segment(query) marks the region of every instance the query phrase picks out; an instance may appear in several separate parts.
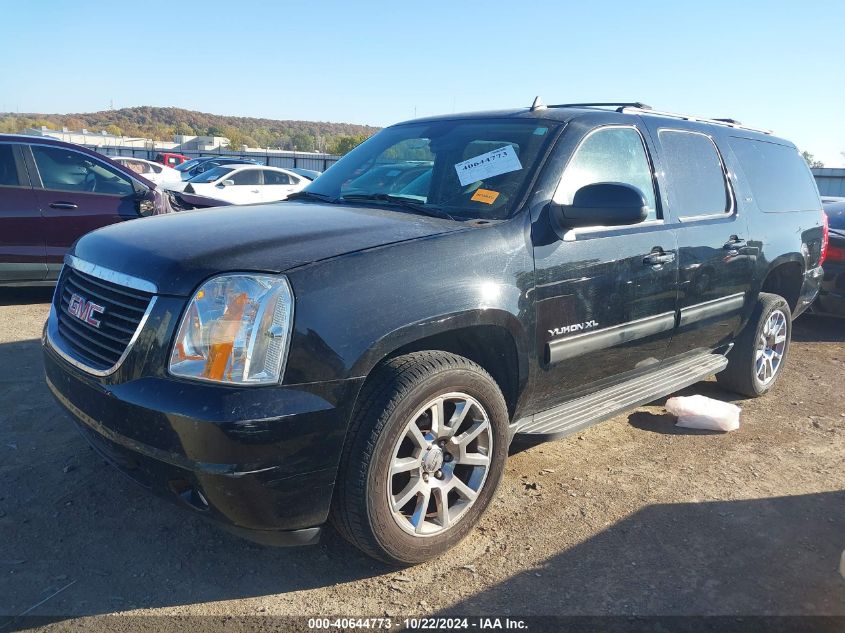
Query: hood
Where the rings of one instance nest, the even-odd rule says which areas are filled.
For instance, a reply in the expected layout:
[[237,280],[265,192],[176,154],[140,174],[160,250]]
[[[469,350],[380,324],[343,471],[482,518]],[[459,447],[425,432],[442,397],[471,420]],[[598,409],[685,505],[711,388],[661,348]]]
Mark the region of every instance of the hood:
[[309,263],[373,247],[459,230],[464,226],[457,222],[380,208],[367,208],[293,201],[253,206],[231,206],[169,214],[118,223],[87,234],[76,243],[72,253],[83,260],[155,283],[160,294],[189,295],[205,279],[217,273],[229,271],[249,271],[279,273]]

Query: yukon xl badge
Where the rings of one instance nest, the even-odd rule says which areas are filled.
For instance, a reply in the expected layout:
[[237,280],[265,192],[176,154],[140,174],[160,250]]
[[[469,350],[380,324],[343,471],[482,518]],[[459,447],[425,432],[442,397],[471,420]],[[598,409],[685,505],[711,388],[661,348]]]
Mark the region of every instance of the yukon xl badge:
[[74,292],[71,296],[67,311],[72,316],[98,329],[101,324],[100,320],[96,319],[94,315],[104,313],[105,308],[91,301],[89,301]]
[[598,326],[597,321],[593,320],[583,322],[547,330],[551,336],[558,336],[577,332],[594,328]]

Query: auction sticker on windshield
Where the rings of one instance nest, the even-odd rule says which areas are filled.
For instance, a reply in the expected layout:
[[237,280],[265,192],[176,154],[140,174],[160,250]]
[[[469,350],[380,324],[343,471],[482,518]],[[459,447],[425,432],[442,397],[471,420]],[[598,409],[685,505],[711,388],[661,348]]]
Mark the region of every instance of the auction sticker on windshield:
[[486,204],[493,204],[500,194],[498,192],[479,188],[474,194],[471,198],[472,201],[482,202]]
[[456,164],[455,167],[461,186],[465,186],[469,184],[506,173],[521,170],[522,166],[512,145],[508,145]]

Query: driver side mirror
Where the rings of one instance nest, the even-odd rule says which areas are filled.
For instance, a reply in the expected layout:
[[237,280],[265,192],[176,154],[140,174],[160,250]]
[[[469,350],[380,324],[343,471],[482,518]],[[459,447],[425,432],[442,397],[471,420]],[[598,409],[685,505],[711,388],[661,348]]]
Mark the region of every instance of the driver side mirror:
[[572,228],[588,226],[620,226],[636,224],[646,219],[648,211],[645,199],[641,191],[632,185],[610,182],[586,185],[577,190],[570,205],[550,204],[550,218],[555,229],[561,235]]
[[223,188],[227,186],[231,186],[235,184],[233,179],[227,179],[225,180],[224,180],[218,184],[218,187]]

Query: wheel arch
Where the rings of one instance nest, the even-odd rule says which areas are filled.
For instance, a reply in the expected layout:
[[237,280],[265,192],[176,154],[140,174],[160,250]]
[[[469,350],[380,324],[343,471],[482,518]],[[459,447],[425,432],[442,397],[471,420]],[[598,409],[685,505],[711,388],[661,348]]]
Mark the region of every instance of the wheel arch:
[[445,316],[406,326],[387,334],[373,346],[358,360],[353,368],[354,375],[369,377],[380,364],[391,358],[416,351],[430,350],[448,352],[468,358],[482,367],[493,377],[504,395],[511,417],[516,411],[519,399],[527,384],[528,370],[528,339],[521,325],[514,315],[502,310],[479,309]]
[[767,269],[766,273],[762,276],[758,292],[766,292],[782,296],[789,305],[790,309],[794,312],[800,299],[802,287],[804,282],[805,262],[797,253],[780,257],[773,261]]

